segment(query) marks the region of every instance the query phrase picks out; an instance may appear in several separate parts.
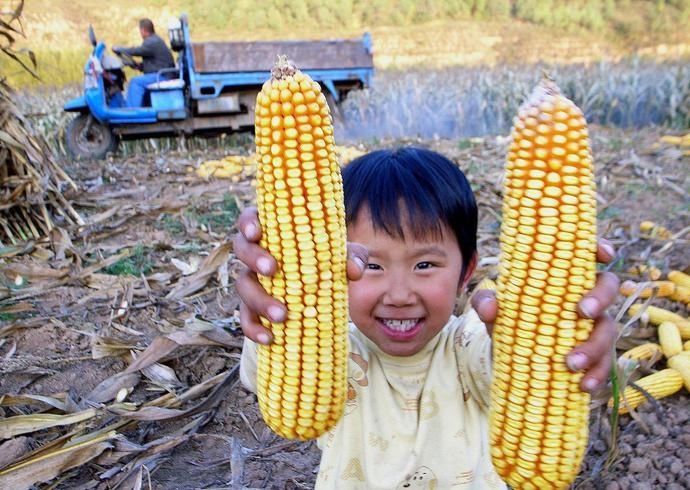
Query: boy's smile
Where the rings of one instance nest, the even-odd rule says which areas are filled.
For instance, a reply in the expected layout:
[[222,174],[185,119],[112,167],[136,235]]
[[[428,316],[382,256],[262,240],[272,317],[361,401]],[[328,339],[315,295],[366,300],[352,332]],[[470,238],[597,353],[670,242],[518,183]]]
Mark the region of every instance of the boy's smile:
[[415,236],[408,226],[403,226],[405,239],[393,237],[383,230],[374,229],[368,210],[362,209],[356,219],[348,227],[348,240],[366,246],[369,252],[369,260],[362,278],[349,283],[350,315],[357,328],[384,352],[394,356],[411,356],[420,351],[444,327],[452,313],[458,292],[471,275],[470,269],[461,285],[462,258],[459,246],[454,235],[446,226],[442,226],[442,236],[435,236],[430,233],[422,239]]

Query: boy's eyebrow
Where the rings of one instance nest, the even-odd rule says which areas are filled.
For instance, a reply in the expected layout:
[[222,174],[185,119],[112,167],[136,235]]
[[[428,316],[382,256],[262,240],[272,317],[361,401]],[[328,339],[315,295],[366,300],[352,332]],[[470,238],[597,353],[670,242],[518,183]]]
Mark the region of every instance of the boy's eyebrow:
[[413,249],[414,255],[425,255],[429,254],[434,255],[439,255],[443,256],[447,255],[445,250],[443,248],[436,245],[431,245],[427,246],[423,246],[418,248]]

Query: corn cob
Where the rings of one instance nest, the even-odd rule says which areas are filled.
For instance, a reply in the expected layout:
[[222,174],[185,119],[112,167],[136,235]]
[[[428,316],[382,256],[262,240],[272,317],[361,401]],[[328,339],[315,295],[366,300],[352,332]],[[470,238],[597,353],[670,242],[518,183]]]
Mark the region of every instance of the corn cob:
[[278,272],[272,278],[262,277],[260,282],[270,294],[285,303],[288,311],[286,322],[270,324],[264,319],[264,326],[271,329],[274,339],[272,344],[258,348],[258,395],[260,410],[269,427],[284,438],[312,439],[331,428],[342,415],[346,392],[347,325],[346,240],[343,189],[339,166],[334,150],[333,129],[328,105],[319,85],[281,56],[257,98],[255,124],[258,161],[257,172],[257,206],[263,230],[261,245],[269,251],[279,264]]
[[662,350],[660,345],[655,343],[645,343],[630,349],[621,354],[620,358],[640,361],[656,359],[660,358],[662,354]]
[[[667,321],[674,323],[678,327],[682,339],[690,339],[690,320],[686,319],[680,315],[658,307],[651,306],[647,306],[645,312],[648,316],[650,322],[655,325],[659,325],[664,322]],[[643,306],[640,304],[634,304],[630,306],[629,311],[630,316],[635,316]]]
[[493,334],[493,353],[494,371],[491,392],[490,439],[493,464],[499,474],[513,487],[528,489],[565,488],[576,477],[587,444],[589,396],[578,387],[582,374],[571,373],[566,366],[565,355],[578,343],[588,338],[593,322],[578,317],[576,307],[583,293],[595,285],[596,211],[593,171],[586,122],[579,108],[562,95],[554,83],[544,79],[521,109],[514,123],[506,168],[501,235],[501,257],[497,289],[499,311]]
[[669,297],[669,299],[690,305],[690,289],[680,285],[676,285],[673,293]]
[[[654,281],[644,287],[639,293],[639,297],[644,298],[648,298],[654,294],[658,297],[667,297],[673,295],[676,290],[676,285],[671,281]],[[620,287],[620,293],[625,296],[629,296],[633,294],[637,291],[639,284],[632,281],[624,281]]]
[[686,288],[690,288],[690,275],[689,275],[677,270],[673,270],[668,273],[668,279],[675,283],[676,285],[681,286]]
[[669,359],[667,363],[669,367],[678,371],[681,375],[686,389],[690,392],[690,356],[676,355]]
[[[657,400],[676,393],[683,387],[683,378],[677,370],[669,368],[641,378],[634,383],[649,393],[653,398]],[[632,386],[627,386],[622,393],[622,397],[618,412],[620,414],[628,413],[632,408],[633,410],[648,399],[643,394]],[[608,404],[610,409],[614,404],[611,399]]]
[[666,321],[668,322],[662,322],[658,327],[658,332],[659,342],[662,348],[664,354],[668,359],[682,351],[682,342],[678,328],[674,323]]

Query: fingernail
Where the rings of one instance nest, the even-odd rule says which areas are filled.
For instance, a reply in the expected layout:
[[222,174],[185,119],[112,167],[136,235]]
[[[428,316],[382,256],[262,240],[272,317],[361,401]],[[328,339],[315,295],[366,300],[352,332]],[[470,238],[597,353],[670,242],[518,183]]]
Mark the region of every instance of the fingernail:
[[257,259],[256,266],[258,270],[261,274],[266,276],[270,274],[271,262],[268,258],[264,257],[261,257]]
[[251,239],[255,237],[257,229],[255,224],[253,223],[249,223],[245,228],[244,233],[246,238],[247,238]]
[[270,338],[268,334],[264,333],[259,333],[257,336],[257,341],[262,344],[265,345],[269,344],[270,340]]
[[579,371],[585,368],[588,360],[586,355],[582,353],[577,352],[570,355],[566,358],[566,362],[569,369],[573,371]]
[[486,306],[490,301],[491,299],[486,296],[482,295],[475,301],[477,301],[476,306],[477,304],[477,310],[479,310]]
[[363,271],[365,267],[365,264],[362,258],[358,256],[354,256],[353,259],[354,261],[357,265],[359,269]]
[[612,245],[611,245],[607,243],[603,243],[602,246],[603,250],[611,257],[615,257],[615,251]]
[[276,322],[282,322],[284,319],[284,311],[281,307],[274,305],[268,307],[268,315],[270,320]]
[[599,381],[594,378],[588,377],[589,378],[585,378],[583,382],[583,386],[585,391],[590,392],[594,391],[599,385]]
[[593,318],[594,312],[598,309],[599,305],[599,301],[592,297],[586,297],[579,302],[579,307],[581,311],[585,318]]

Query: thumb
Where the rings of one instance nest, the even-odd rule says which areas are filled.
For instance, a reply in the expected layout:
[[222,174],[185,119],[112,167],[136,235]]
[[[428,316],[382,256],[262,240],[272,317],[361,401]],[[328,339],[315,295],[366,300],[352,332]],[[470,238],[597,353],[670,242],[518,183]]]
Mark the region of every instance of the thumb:
[[347,242],[347,278],[350,280],[357,280],[361,278],[364,272],[368,259],[368,251],[366,247],[360,244]]
[[488,332],[491,334],[493,330],[493,324],[496,318],[498,309],[495,292],[491,290],[486,289],[484,290],[479,290],[472,296],[471,301],[472,306],[475,310],[482,321],[486,324]]

